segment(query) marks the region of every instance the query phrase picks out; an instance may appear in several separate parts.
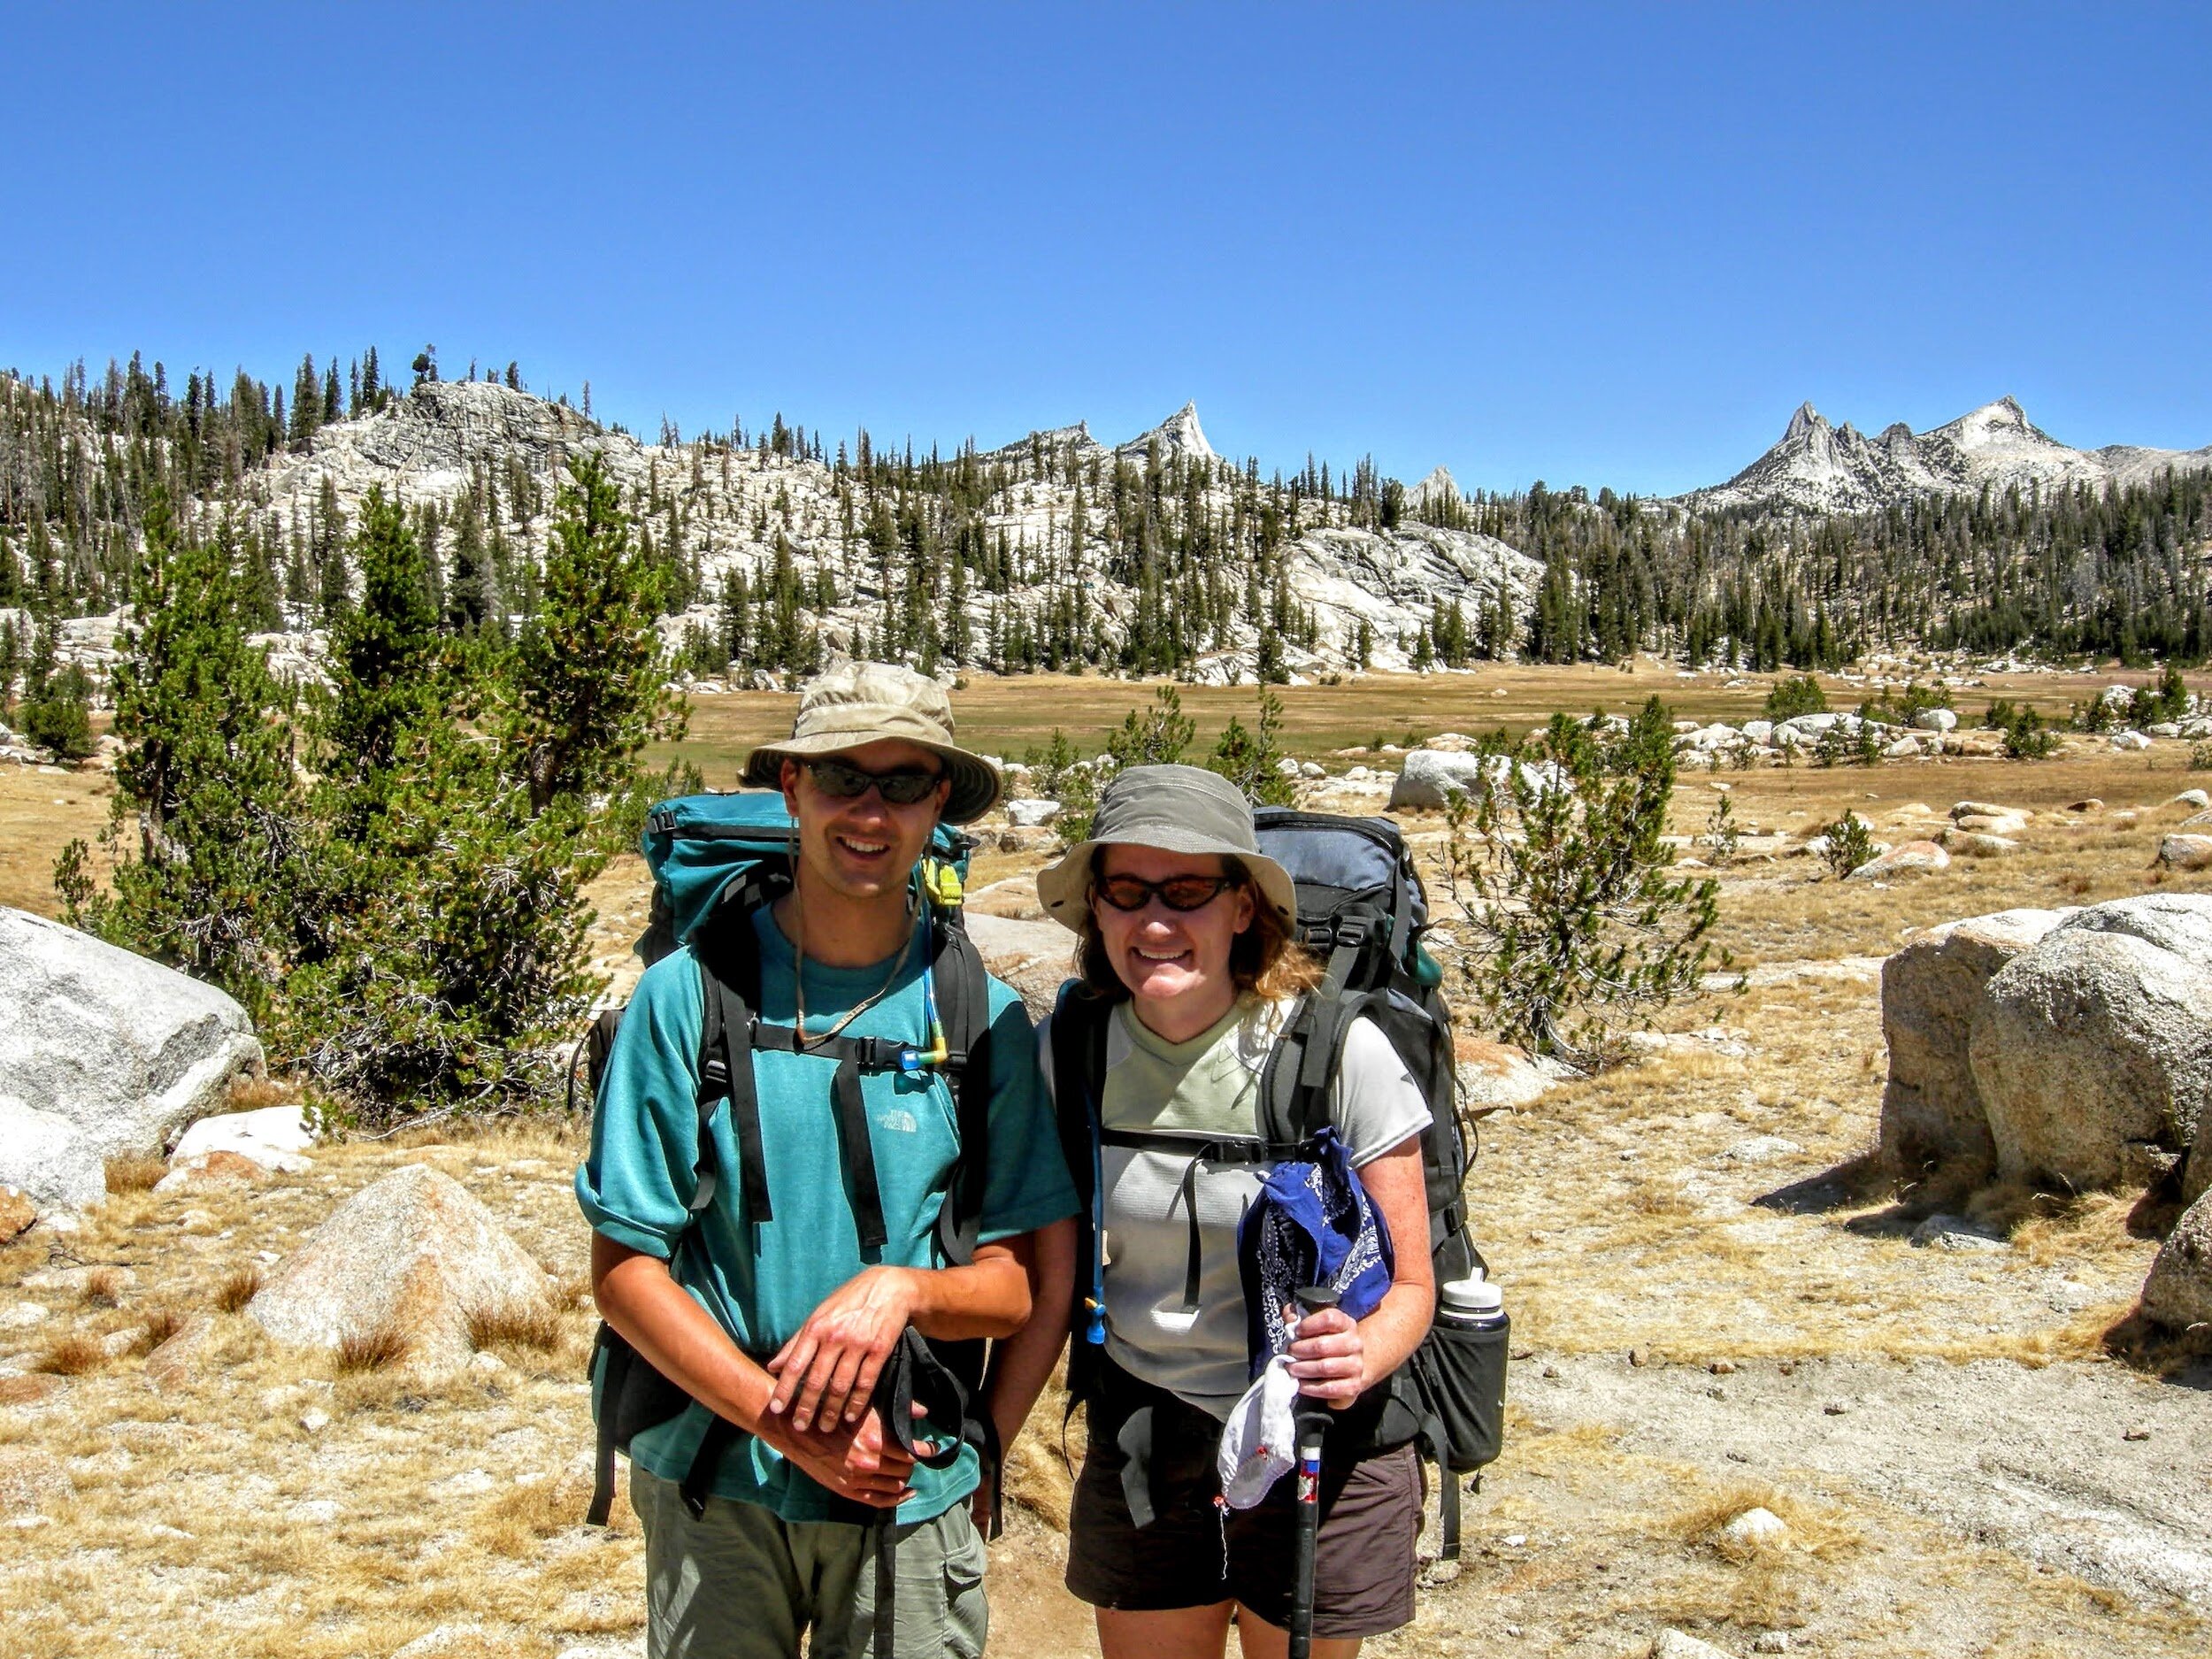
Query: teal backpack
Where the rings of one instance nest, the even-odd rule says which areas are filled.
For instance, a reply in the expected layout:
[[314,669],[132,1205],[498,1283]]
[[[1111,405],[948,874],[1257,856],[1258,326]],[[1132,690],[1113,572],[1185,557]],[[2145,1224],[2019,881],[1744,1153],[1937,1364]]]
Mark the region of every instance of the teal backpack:
[[[648,965],[688,944],[706,990],[696,1106],[700,1128],[692,1216],[705,1212],[720,1183],[709,1124],[726,1110],[741,1165],[734,1173],[749,1217],[772,1219],[750,1055],[757,1049],[799,1051],[799,1033],[758,1019],[759,960],[750,913],[791,888],[797,830],[779,794],[750,791],[680,797],[658,804],[649,814],[641,847],[653,879],[652,916],[636,950]],[[850,1176],[856,1221],[863,1250],[881,1247],[886,1234],[859,1079],[864,1071],[939,1070],[948,1079],[961,1145],[937,1225],[941,1249],[954,1265],[972,1259],[981,1214],[987,1134],[989,1017],[987,972],[964,926],[960,904],[972,841],[958,829],[940,824],[913,876],[918,899],[930,914],[930,975],[934,1016],[928,1048],[846,1035],[805,1040],[803,1051],[839,1061],[831,1090],[842,1159]],[[685,1411],[691,1400],[603,1321],[589,1361],[598,1445],[588,1525],[603,1525],[611,1509],[615,1452],[627,1450],[634,1435]],[[902,1363],[884,1372],[895,1386],[933,1393],[961,1423],[961,1440],[923,1461],[949,1463],[964,1442],[975,1445],[994,1483],[998,1462],[995,1433],[979,1400],[985,1344],[912,1340]],[[580,1068],[595,1101],[624,1010],[599,1013],[572,1052],[567,1081],[572,1112]],[[737,1430],[716,1417],[680,1488],[694,1516],[703,1513],[718,1462]],[[887,1413],[886,1428],[912,1452],[910,1417]]]

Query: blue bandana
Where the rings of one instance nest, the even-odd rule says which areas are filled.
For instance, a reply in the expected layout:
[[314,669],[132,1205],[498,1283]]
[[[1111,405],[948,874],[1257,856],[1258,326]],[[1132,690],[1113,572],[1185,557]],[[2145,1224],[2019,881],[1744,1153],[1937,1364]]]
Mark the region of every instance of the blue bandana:
[[1370,1201],[1341,1142],[1326,1126],[1315,1136],[1312,1158],[1278,1163],[1263,1180],[1261,1193],[1239,1225],[1238,1248],[1247,1311],[1251,1375],[1256,1377],[1270,1358],[1287,1351],[1294,1327],[1283,1317],[1299,1288],[1324,1285],[1338,1292],[1340,1308],[1356,1321],[1377,1308],[1392,1285],[1395,1256],[1385,1218]]

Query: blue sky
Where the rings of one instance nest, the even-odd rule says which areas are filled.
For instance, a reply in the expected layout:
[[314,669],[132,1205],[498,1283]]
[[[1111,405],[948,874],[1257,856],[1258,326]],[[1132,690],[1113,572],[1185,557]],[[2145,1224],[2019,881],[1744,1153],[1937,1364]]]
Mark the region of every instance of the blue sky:
[[951,6],[9,6],[0,36],[8,105],[0,180],[13,233],[0,267],[0,362],[35,373],[129,353],[288,380],[301,350],[350,356],[373,342],[392,365],[434,341],[447,374],[515,357],[534,389],[592,391],[595,411],[647,433],[786,415],[832,433],[987,445],[1079,417],[1118,440],[1194,397],[1216,448],[1273,466],[1369,453],[1408,480],[1442,461],[1469,487],[1578,482],[1664,494],[1725,477],[1772,442],[1800,400],[1872,430],[1901,418],[1923,429],[2006,392],[2065,442],[2202,446],[2212,428],[2212,9],[2199,7],[996,5]]

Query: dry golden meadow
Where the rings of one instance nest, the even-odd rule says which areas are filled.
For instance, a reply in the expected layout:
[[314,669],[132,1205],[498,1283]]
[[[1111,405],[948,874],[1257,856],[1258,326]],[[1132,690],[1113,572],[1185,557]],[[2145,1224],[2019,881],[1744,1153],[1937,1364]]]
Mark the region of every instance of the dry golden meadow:
[[[1952,1195],[2013,1248],[1958,1255],[1907,1241],[1925,1195],[1887,1190],[1864,1171],[1885,1072],[1875,965],[1911,927],[2004,907],[2087,902],[2146,890],[2158,833],[2178,818],[2184,744],[2140,755],[2091,748],[2039,764],[1969,760],[1683,775],[1674,828],[1696,835],[1726,784],[1746,847],[1722,872],[1722,935],[1748,981],[1674,1008],[1650,1057],[1486,1119],[1471,1192],[1479,1234],[1516,1320],[1508,1450],[1468,1502],[1464,1562],[1431,1573],[1416,1625],[1372,1647],[1384,1654],[1640,1655],[1671,1624],[1728,1649],[1889,1655],[2203,1655],[2212,1625],[2183,1601],[2036,1551],[1914,1482],[1946,1433],[1985,1467],[2037,1427],[2018,1402],[2074,1395],[2156,1425],[2156,1439],[2110,1449],[2212,1479],[2204,1393],[2107,1357],[2101,1339],[2128,1311],[2154,1247],[2143,1218],[2112,1196]],[[58,1456],[74,1486],[0,1531],[0,1655],[328,1655],[440,1654],[634,1653],[643,1610],[635,1525],[582,1528],[588,1450],[586,1239],[568,1189],[580,1130],[550,1120],[328,1145],[306,1174],[154,1194],[146,1166],[111,1171],[112,1197],[73,1235],[34,1232],[0,1254],[0,1498],[24,1448]],[[280,1350],[241,1313],[255,1283],[345,1197],[403,1162],[427,1160],[488,1203],[565,1291],[544,1317],[477,1333],[484,1352],[458,1375],[427,1379],[399,1356]],[[1732,692],[1647,666],[1637,671],[1526,671],[1288,690],[1289,744],[1298,754],[1637,703],[1655,690],[1701,718],[1753,714],[1763,684]],[[1067,1491],[1055,1397],[1013,1453],[1010,1532],[993,1551],[994,1652],[1028,1656],[1094,1652],[1087,1615],[1057,1587]],[[1968,797],[2032,810],[2027,851],[1878,887],[1840,884],[1752,830],[1802,835],[1851,808],[1887,840],[1911,839]],[[60,841],[98,828],[105,778],[0,770],[0,902],[51,912],[44,874]],[[979,682],[956,698],[964,736],[1013,757],[1059,725],[1088,743],[1150,693],[1118,681]],[[745,746],[788,721],[788,697],[703,700],[685,748],[722,787]],[[642,925],[643,866],[626,857],[594,885],[595,950],[611,962]],[[1185,690],[1203,733],[1252,707],[1251,689]],[[1788,1523],[1780,1545],[1736,1544],[1720,1528],[1754,1503]],[[2093,684],[2040,676],[2021,683],[2054,713]],[[1404,820],[1425,858],[1441,852],[1439,818]],[[1041,854],[991,854],[984,879],[1035,867]],[[197,1351],[184,1365],[148,1361],[162,1337]]]

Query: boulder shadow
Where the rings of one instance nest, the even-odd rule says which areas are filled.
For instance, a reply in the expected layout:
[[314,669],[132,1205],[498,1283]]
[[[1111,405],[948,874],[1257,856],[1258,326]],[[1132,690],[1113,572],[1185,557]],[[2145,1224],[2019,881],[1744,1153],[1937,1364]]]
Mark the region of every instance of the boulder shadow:
[[2170,1385],[2212,1395],[2212,1339],[2201,1330],[2179,1333],[2150,1319],[2139,1307],[2105,1332],[2100,1340],[2107,1352],[2132,1370]]
[[1788,1214],[1817,1215],[1863,1205],[1879,1192],[1883,1179],[1878,1154],[1868,1152],[1835,1165],[1827,1170],[1759,1195],[1749,1201],[1753,1205]]

